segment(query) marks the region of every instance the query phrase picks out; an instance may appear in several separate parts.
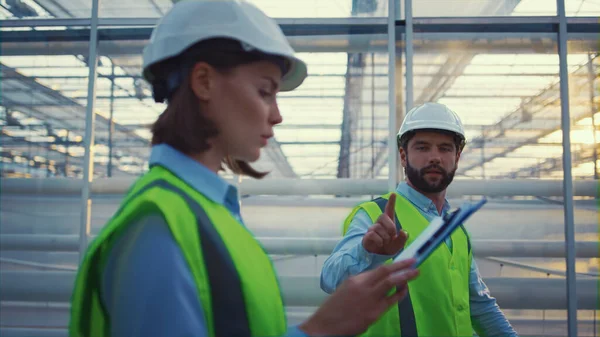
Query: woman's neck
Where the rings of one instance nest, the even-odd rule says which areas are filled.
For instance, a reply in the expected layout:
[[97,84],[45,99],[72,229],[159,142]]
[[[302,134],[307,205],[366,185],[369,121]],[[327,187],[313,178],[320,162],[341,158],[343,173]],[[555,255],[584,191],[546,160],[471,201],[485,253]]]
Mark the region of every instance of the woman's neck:
[[215,173],[217,173],[221,169],[224,156],[218,150],[213,147],[210,150],[197,154],[190,155],[190,157],[197,161]]

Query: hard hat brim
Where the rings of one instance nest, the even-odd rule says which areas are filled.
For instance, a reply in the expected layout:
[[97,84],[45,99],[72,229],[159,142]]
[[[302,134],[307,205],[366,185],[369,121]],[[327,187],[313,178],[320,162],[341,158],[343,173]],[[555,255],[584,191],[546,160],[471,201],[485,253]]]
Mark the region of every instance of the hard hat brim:
[[285,56],[290,62],[290,68],[286,74],[282,77],[282,81],[280,87],[280,91],[284,92],[293,90],[299,87],[303,83],[307,76],[307,66],[305,62],[295,57]]
[[[280,86],[280,91],[284,92],[294,90],[302,84],[308,75],[306,63],[293,55],[293,51],[285,52],[265,50],[252,46],[252,49],[268,55],[282,57],[288,60],[290,64],[290,68],[288,69],[287,73],[283,75]],[[143,66],[142,76],[150,83],[154,80],[154,75],[151,70],[152,65],[162,62],[172,57],[179,55],[181,48],[172,48],[169,44],[173,43],[173,40],[166,39],[157,43],[153,48],[145,48],[144,53],[144,59],[145,61],[149,59],[154,60],[150,63],[145,63]],[[176,49],[171,55],[165,55],[161,58],[150,55],[158,50],[159,50],[169,48]],[[223,35],[218,37],[228,38],[238,40],[230,35]],[[245,43],[245,41],[240,41],[241,43]]]

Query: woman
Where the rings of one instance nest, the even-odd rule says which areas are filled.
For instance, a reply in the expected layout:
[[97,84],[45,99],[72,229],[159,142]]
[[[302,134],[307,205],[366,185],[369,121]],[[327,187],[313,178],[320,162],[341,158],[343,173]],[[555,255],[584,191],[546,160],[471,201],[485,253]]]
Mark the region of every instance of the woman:
[[407,281],[417,276],[417,271],[410,270],[411,261],[386,266],[351,278],[304,323],[288,331],[283,303],[275,272],[267,254],[244,226],[240,215],[236,189],[217,175],[223,164],[236,173],[261,178],[266,174],[255,170],[247,163],[258,160],[261,149],[273,135],[273,126],[282,122],[276,101],[277,91],[292,90],[301,84],[306,76],[306,65],[297,58],[277,24],[252,5],[243,2],[223,1],[181,1],[176,4],[153,31],[150,43],[144,51],[144,76],[152,84],[156,102],[168,101],[167,108],[154,124],[149,171],[134,184],[117,212],[90,246],[78,274],[72,299],[70,335],[75,336],[298,336],[353,335],[362,332],[388,308],[404,296]]

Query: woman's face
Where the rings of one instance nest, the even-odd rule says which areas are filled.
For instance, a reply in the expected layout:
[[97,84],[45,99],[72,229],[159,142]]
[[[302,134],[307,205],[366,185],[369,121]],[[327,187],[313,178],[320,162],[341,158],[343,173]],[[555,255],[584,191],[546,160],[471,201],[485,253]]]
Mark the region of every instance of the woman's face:
[[[282,122],[276,99],[282,75],[279,67],[271,62],[262,61],[239,66],[225,73],[220,73],[211,68],[207,72],[208,76],[204,83],[206,87],[203,91],[206,99],[200,99],[206,104],[202,109],[216,125],[220,135],[211,141],[211,145],[224,155],[228,155],[236,159],[254,163],[260,156],[260,150],[274,134],[273,126]],[[198,96],[197,85],[199,81],[192,80],[192,87]]]

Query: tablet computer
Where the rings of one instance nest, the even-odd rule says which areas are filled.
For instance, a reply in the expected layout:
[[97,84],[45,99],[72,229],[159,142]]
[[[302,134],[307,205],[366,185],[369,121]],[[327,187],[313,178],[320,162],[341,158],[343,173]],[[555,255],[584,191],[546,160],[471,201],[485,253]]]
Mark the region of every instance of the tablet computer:
[[416,262],[414,266],[416,268],[424,262],[431,254],[441,244],[468,218],[482,207],[488,201],[484,198],[476,203],[465,203],[456,210],[443,217],[437,217],[432,220],[425,230],[423,230],[417,238],[396,257],[394,258],[394,262],[405,260],[411,258],[415,258]]

